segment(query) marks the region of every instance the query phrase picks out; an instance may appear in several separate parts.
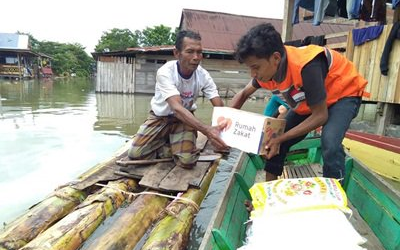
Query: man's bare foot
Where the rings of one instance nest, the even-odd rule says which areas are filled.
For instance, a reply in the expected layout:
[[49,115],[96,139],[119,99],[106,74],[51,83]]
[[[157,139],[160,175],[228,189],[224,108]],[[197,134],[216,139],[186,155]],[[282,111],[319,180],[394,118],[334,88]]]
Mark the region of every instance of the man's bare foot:
[[277,176],[266,171],[266,181],[270,181],[277,180]]
[[251,201],[249,200],[245,200],[244,205],[246,206],[246,210],[249,212],[253,211],[254,209],[254,208]]

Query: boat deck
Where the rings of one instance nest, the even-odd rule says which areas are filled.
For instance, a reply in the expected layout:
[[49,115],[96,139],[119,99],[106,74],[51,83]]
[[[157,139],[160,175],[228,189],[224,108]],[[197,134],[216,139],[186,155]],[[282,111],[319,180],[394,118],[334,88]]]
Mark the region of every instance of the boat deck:
[[[349,208],[351,209],[353,213],[349,220],[353,226],[357,231],[360,235],[367,239],[367,242],[362,246],[367,249],[382,250],[386,250],[368,225],[363,219],[360,215],[355,207],[348,201]],[[305,164],[300,166],[290,165],[284,166],[284,170],[282,176],[278,177],[283,179],[296,178],[321,177],[322,177],[322,166],[319,164]],[[261,182],[265,180],[265,171],[263,170],[257,171],[256,182]]]

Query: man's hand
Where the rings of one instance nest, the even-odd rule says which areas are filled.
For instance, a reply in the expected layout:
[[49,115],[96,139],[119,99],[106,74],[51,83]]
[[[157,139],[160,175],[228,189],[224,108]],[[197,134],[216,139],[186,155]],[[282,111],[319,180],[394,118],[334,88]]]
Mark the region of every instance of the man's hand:
[[276,138],[271,138],[267,143],[265,147],[265,148],[267,151],[266,158],[268,159],[270,159],[274,156],[278,154],[279,154],[279,149],[280,141],[277,136]]
[[224,129],[227,124],[225,123],[223,123],[216,126],[210,126],[208,130],[207,131],[206,135],[212,145],[219,151],[227,151],[229,148],[223,141],[220,137],[220,132]]

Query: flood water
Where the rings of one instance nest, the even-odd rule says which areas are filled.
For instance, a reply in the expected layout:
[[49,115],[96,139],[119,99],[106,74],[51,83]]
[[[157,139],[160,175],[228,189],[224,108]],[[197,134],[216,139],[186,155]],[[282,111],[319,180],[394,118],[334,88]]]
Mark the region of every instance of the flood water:
[[[130,95],[95,93],[93,83],[86,79],[55,80],[37,81],[18,81],[0,80],[0,223],[7,223],[25,211],[32,205],[46,197],[58,186],[74,180],[81,174],[96,164],[108,158],[118,149],[134,134],[145,119],[150,108],[151,95]],[[196,116],[208,125],[211,121],[212,107],[208,100],[199,99]],[[243,109],[260,113],[264,108],[265,104],[264,100],[247,101]],[[230,100],[224,100],[228,105]]]

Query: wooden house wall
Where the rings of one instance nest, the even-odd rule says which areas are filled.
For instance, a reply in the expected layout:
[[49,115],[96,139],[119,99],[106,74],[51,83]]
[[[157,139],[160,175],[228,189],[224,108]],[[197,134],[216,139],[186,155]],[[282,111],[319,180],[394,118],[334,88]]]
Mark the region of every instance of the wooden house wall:
[[135,93],[135,58],[119,57],[113,57],[103,61],[97,61],[97,67],[96,90],[98,92],[126,93]]
[[346,56],[353,62],[360,73],[368,80],[367,91],[371,94],[371,98],[364,98],[364,100],[389,103],[394,103],[399,104],[400,102],[400,44],[400,40],[395,40],[389,58],[389,70],[387,76],[381,74],[380,67],[380,62],[387,38],[393,25],[391,24],[385,26],[383,31],[379,38],[365,43],[359,46],[354,46],[353,40],[351,31],[348,36],[348,42],[346,50]]
[[[232,97],[236,93],[242,89],[251,79],[250,72],[248,68],[243,64],[238,63],[236,60],[222,59],[203,59],[201,66],[206,69],[212,77],[218,88],[220,96],[225,97]],[[266,90],[260,89],[253,95],[259,98],[263,98],[268,95]]]
[[174,56],[164,55],[151,55],[141,54],[136,56],[135,73],[135,93],[146,93],[153,94],[155,90],[156,76],[157,70],[166,62],[170,60],[174,60]]

